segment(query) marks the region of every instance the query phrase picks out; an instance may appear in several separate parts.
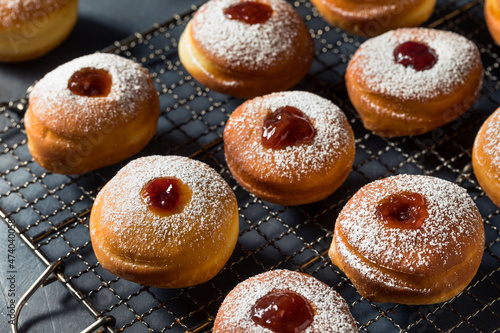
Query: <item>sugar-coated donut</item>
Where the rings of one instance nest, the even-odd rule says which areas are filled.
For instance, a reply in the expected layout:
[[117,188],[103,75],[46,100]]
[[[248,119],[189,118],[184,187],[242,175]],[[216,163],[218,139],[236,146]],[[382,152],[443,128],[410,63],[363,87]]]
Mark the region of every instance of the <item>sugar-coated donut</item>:
[[145,146],[155,134],[159,111],[159,98],[152,80],[147,70],[137,63],[116,55],[96,53],[75,59],[58,67],[36,83],[29,96],[29,108],[25,116],[25,123],[28,140],[28,148],[36,162],[51,172],[67,174],[78,174],[116,163],[135,154]]
[[352,333],[357,332],[357,327],[346,302],[339,294],[318,279],[306,274],[287,270],[273,270],[252,277],[240,283],[227,295],[219,309],[213,328],[213,333],[256,333],[267,332],[286,333],[293,332],[316,333]]
[[311,2],[326,21],[330,24],[341,28],[353,34],[364,36],[375,36],[397,28],[418,26],[427,20],[433,12],[435,6],[436,0],[360,0],[356,1],[348,0],[311,0]]
[[490,33],[493,38],[497,44],[500,44],[500,4],[498,0],[485,0],[484,5],[484,14],[487,26]]
[[229,118],[224,131],[225,156],[229,168],[235,178],[243,187],[260,198],[270,202],[287,205],[296,205],[314,202],[325,198],[334,192],[346,179],[351,169],[355,153],[355,145],[353,132],[343,112],[330,101],[309,92],[297,91],[288,91],[270,94],[247,101],[238,107]]
[[448,300],[464,289],[474,276],[482,259],[485,238],[482,218],[475,204],[465,189],[448,181],[430,176],[410,175],[399,175],[372,182],[360,189],[348,202],[342,210],[336,222],[333,239],[329,252],[332,262],[342,270],[352,282],[362,296],[374,302],[389,302],[409,304],[431,304]]
[[98,194],[92,208],[90,219],[90,233],[93,249],[100,264],[107,270],[120,277],[140,284],[163,288],[175,288],[186,287],[202,283],[214,277],[224,265],[232,253],[237,241],[239,230],[239,219],[236,198],[230,187],[216,171],[204,163],[179,156],[148,156],[131,161],[112,178]]
[[5,0],[0,2],[0,61],[5,62],[17,62],[30,60],[42,56],[53,49],[66,39],[72,30],[77,20],[78,14],[78,0]]
[[283,0],[259,0],[255,1],[235,0],[212,0],[201,6],[187,25],[179,40],[179,54],[181,62],[193,77],[208,88],[230,95],[243,98],[250,98],[293,87],[307,74],[314,57],[314,43],[308,30],[297,11]]
[[477,98],[482,85],[483,71],[479,50],[473,42],[462,36],[452,32],[421,28],[404,28],[391,31],[367,41],[360,46],[349,63],[345,76],[347,89],[351,102],[359,114],[366,128],[381,136],[389,137],[422,134],[452,121],[465,112],[473,105]]
[[472,164],[475,175],[479,183],[488,197],[492,200],[494,204],[500,207],[500,109],[497,109],[483,124],[476,136],[472,153]]

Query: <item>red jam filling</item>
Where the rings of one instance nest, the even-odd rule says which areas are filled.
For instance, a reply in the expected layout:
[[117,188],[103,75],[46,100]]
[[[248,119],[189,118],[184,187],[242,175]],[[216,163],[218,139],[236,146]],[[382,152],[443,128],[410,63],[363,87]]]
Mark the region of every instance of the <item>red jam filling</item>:
[[181,211],[190,199],[192,194],[191,189],[181,181],[175,178],[163,177],[165,178],[157,178],[149,182],[142,190],[142,195],[145,201],[154,212],[163,215],[170,215]]
[[312,322],[314,317],[314,312],[308,301],[302,296],[296,293],[287,291],[275,291],[259,299],[253,307],[251,313],[252,320],[257,324],[276,333],[296,333],[301,332],[307,328]]
[[414,68],[417,71],[421,71],[431,69],[436,63],[438,59],[435,51],[430,48],[425,44],[411,41],[408,41],[396,47],[394,51],[394,57],[396,62],[408,67]]
[[404,192],[402,193],[394,194],[382,200],[376,211],[377,217],[385,222],[390,228],[411,229],[417,229],[421,227],[424,221],[428,217],[428,213],[425,199],[421,194],[415,193]]
[[290,106],[286,106],[278,109],[265,117],[263,125],[262,140],[263,147],[278,149],[290,146],[309,143],[313,140],[316,134],[316,131],[308,117],[303,112],[296,108]]
[[238,20],[245,23],[250,24],[261,24],[266,22],[271,16],[273,12],[272,8],[268,4],[261,3],[254,1],[249,1],[236,4],[224,9],[223,12],[226,17],[232,20]]
[[92,97],[106,97],[109,93],[111,89],[111,85],[112,81],[111,75],[107,71],[102,69],[88,68],[84,68],[74,73],[71,77],[68,83],[68,87],[73,93],[81,96]]

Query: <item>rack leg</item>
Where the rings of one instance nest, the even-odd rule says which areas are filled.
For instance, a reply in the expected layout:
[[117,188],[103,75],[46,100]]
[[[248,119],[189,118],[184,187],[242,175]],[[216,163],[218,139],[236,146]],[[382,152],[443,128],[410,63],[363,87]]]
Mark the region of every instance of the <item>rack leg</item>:
[[35,292],[39,287],[41,287],[48,278],[59,266],[62,262],[56,262],[51,264],[46,268],[42,274],[33,284],[19,300],[15,307],[15,311],[13,320],[11,324],[11,329],[12,333],[18,333],[18,327],[17,329],[20,313],[22,308]]
[[114,325],[115,321],[115,318],[111,316],[106,316],[98,318],[93,324],[92,324],[82,331],[80,332],[83,333],[91,333],[97,328],[107,324]]
[[[18,329],[18,325],[20,313],[23,307],[36,291],[38,289],[46,282],[48,281],[50,276],[63,262],[59,261],[51,264],[46,268],[42,274],[33,284],[19,300],[15,307],[14,317],[11,323],[11,333],[19,333]],[[99,318],[92,324],[80,333],[91,333],[97,328],[104,325],[109,324],[114,325],[115,319],[111,316],[105,316]]]

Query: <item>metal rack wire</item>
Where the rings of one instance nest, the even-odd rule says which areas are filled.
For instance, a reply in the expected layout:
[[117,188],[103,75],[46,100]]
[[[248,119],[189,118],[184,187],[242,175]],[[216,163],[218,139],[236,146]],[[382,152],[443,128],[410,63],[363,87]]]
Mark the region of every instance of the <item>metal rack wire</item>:
[[[30,248],[48,268],[26,295],[27,299],[40,285],[57,281],[65,286],[98,321],[84,332],[91,332],[102,324],[107,332],[208,332],[224,296],[240,281],[261,272],[277,268],[285,268],[309,273],[337,290],[347,301],[361,331],[372,332],[500,332],[500,211],[487,198],[477,183],[470,167],[471,149],[475,134],[486,117],[500,105],[499,78],[500,48],[493,43],[485,27],[481,1],[438,1],[430,26],[457,32],[476,42],[480,49],[485,70],[484,85],[480,98],[470,111],[450,124],[422,136],[385,139],[366,132],[348,100],[342,76],[351,56],[363,40],[327,25],[307,0],[291,1],[310,27],[316,44],[316,58],[308,75],[296,88],[311,91],[332,100],[344,110],[355,132],[357,149],[353,169],[343,186],[326,200],[304,206],[286,207],[263,202],[239,187],[226,167],[223,151],[222,133],[229,114],[243,101],[205,89],[192,79],[179,62],[176,49],[179,36],[196,9],[103,50],[138,61],[150,70],[160,96],[162,110],[155,139],[139,154],[178,154],[202,160],[218,170],[233,188],[237,196],[240,214],[240,236],[233,255],[222,271],[212,280],[202,285],[178,290],[167,290],[141,286],[116,277],[100,267],[93,253],[88,232],[88,217],[95,197],[99,190],[126,162],[79,176],[67,176],[48,173],[34,162],[27,149],[23,118],[28,102],[24,99],[0,107],[0,216]],[[370,181],[398,173],[427,174],[450,180],[466,188],[477,204],[484,218],[486,239],[483,261],[475,278],[461,294],[449,301],[431,306],[413,306],[372,303],[360,296],[347,278],[329,261],[326,252],[330,244],[335,218],[346,201],[357,189]]]

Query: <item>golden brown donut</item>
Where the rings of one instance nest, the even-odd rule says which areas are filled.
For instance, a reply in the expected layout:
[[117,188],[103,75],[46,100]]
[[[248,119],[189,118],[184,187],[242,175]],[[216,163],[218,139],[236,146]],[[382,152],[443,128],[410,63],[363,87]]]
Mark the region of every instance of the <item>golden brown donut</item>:
[[483,124],[476,136],[472,153],[472,164],[475,175],[479,183],[488,197],[492,200],[494,204],[500,207],[500,109],[497,109]]
[[485,0],[484,5],[484,14],[487,26],[490,33],[493,38],[497,44],[500,44],[500,5],[498,0]]
[[[325,198],[334,192],[346,179],[351,169],[355,153],[355,145],[353,132],[343,112],[335,105],[329,101],[312,93],[300,91],[286,91],[272,94],[248,100],[237,108],[229,118],[224,131],[225,157],[229,168],[235,178],[243,187],[260,198],[270,202],[286,205],[296,205],[314,202]],[[299,110],[301,116],[292,116],[283,111],[289,108]],[[270,139],[284,146],[265,145],[265,141]],[[303,133],[303,141],[301,136],[294,137],[294,133]],[[273,125],[268,128],[266,124]]]
[[203,283],[216,275],[228,260],[236,244],[239,231],[239,219],[236,198],[230,187],[217,172],[204,163],[179,156],[148,156],[131,161],[112,178],[98,194],[92,208],[90,219],[90,233],[93,249],[101,266],[114,274],[128,280],[145,285],[163,288],[180,288]]
[[25,123],[28,140],[28,147],[35,161],[51,172],[66,174],[78,174],[116,163],[137,153],[148,143],[155,133],[159,110],[159,99],[152,80],[147,70],[137,63],[116,55],[96,53],[75,59],[58,67],[36,83],[29,97],[29,108],[25,116]]
[[476,205],[464,189],[448,181],[433,177],[417,175],[399,175],[375,181],[361,188],[348,202],[341,212],[337,219],[332,243],[329,252],[332,262],[342,270],[352,282],[362,296],[374,302],[390,302],[408,304],[430,304],[446,301],[461,292],[473,278],[480,264],[483,254],[485,237],[482,219]]
[[349,63],[345,76],[347,89],[351,102],[359,114],[366,128],[381,136],[390,137],[422,134],[452,121],[465,112],[473,105],[477,98],[482,85],[483,71],[479,50],[473,42],[455,33],[423,28],[405,28],[391,31],[367,41],[360,46]]
[[[208,88],[230,95],[243,98],[250,98],[293,87],[307,74],[314,57],[314,44],[308,29],[295,9],[283,0],[259,0],[255,1],[233,0],[212,0],[200,7],[186,27],[179,40],[179,54],[182,64],[193,77]],[[259,18],[262,13],[270,15],[255,23],[251,20]],[[232,20],[227,13],[230,8],[237,14],[231,14]],[[247,17],[248,21],[241,21],[234,17]]]
[[[302,273],[286,270],[273,270],[252,277],[240,283],[227,295],[219,309],[213,328],[213,333],[254,333],[269,332],[286,333],[295,332],[320,333],[352,333],[357,332],[357,326],[344,299],[336,292],[324,283],[309,275]],[[275,312],[271,307],[276,307]],[[266,304],[270,308],[265,308]]]
[[353,34],[364,36],[376,36],[393,29],[404,27],[413,27],[418,26],[427,20],[433,12],[435,6],[436,0],[360,0],[356,1],[348,0],[311,0],[311,2],[326,21],[330,24],[341,28]]
[[66,39],[72,30],[77,20],[78,14],[78,0],[6,0],[0,2],[0,61],[5,62],[16,62],[30,60],[42,56],[53,49]]

